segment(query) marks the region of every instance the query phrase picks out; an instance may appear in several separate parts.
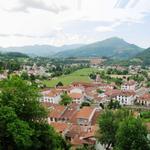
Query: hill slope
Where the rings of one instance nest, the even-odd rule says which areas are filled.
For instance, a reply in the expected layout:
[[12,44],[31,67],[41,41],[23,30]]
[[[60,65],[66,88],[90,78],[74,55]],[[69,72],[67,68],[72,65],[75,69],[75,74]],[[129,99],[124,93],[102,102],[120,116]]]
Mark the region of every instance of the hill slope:
[[58,52],[70,49],[79,48],[79,47],[84,45],[79,44],[74,44],[72,45],[66,45],[59,47],[48,45],[33,45],[29,46],[15,47],[8,47],[6,48],[0,47],[0,51],[9,52],[20,52],[28,55],[35,56],[47,56],[45,57],[51,56]]
[[98,42],[97,42],[80,47],[76,49],[72,49],[65,51],[64,51],[57,53],[57,57],[73,57],[71,56],[78,57],[102,57],[102,56],[120,59],[126,59],[134,56],[143,50],[143,49],[133,44],[130,44],[125,41],[122,39],[115,37]]
[[150,48],[147,49],[140,53],[135,56],[134,59],[139,59],[141,62],[141,64],[146,65],[150,65]]

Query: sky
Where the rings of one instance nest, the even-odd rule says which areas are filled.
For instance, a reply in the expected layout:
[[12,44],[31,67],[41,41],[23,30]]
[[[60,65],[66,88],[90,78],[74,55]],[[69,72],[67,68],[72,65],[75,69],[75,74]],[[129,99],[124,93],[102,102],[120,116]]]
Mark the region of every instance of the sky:
[[71,44],[82,43],[90,43],[103,40],[107,38],[114,37],[118,37],[122,38],[127,41],[138,45],[144,48],[150,47],[150,0],[0,0],[0,47],[19,46],[29,45],[40,44],[38,45],[46,44],[58,46]]

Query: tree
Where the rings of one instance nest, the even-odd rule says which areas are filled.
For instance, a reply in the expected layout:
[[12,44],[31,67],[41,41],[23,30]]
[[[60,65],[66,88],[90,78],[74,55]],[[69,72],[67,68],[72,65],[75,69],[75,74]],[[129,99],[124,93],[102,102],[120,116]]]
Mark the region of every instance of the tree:
[[122,110],[113,111],[109,110],[104,111],[100,116],[98,121],[99,127],[98,134],[97,132],[97,137],[100,142],[106,146],[106,149],[110,149],[110,147],[114,147],[116,142],[116,132],[118,128],[120,123],[122,120],[130,115],[130,112],[127,110],[122,109]]
[[0,148],[3,149],[9,149],[9,148],[13,149],[13,147],[20,148],[25,147],[29,147],[31,144],[32,143],[31,138],[33,131],[26,122],[21,120],[17,118],[17,116],[11,107],[3,106],[5,107],[0,107],[0,141]]
[[62,95],[61,96],[62,99],[60,103],[61,105],[65,105],[65,106],[71,103],[72,102],[72,98],[68,95],[65,93]]
[[119,102],[120,101],[115,100],[111,100],[108,105],[108,108],[111,109],[117,109],[121,108],[121,106]]
[[101,94],[105,92],[104,91],[100,89],[99,90],[98,88],[97,93]]
[[116,144],[115,148],[118,150],[149,150],[150,148],[150,146],[148,144],[148,140],[147,135],[148,133],[144,125],[143,125],[141,120],[130,116],[131,117],[129,117],[122,121],[117,132],[116,137]]
[[59,81],[56,86],[56,87],[63,86],[63,83],[60,81]]
[[82,102],[81,107],[81,108],[85,106],[89,106],[90,108],[90,102]]
[[56,150],[60,149],[63,150],[67,150],[68,146],[64,139],[59,135],[55,132],[55,131],[51,126],[47,124],[47,115],[48,111],[40,104],[39,100],[39,96],[40,96],[37,89],[26,81],[22,80],[21,78],[12,76],[8,79],[1,82],[0,87],[1,87],[0,100],[0,149],[3,150],[21,150],[19,149],[26,150],[31,150],[29,149],[40,150],[44,149],[47,150]]
[[24,71],[23,73],[22,71],[21,78],[24,80],[28,80],[29,78],[28,74],[26,74],[28,73]]

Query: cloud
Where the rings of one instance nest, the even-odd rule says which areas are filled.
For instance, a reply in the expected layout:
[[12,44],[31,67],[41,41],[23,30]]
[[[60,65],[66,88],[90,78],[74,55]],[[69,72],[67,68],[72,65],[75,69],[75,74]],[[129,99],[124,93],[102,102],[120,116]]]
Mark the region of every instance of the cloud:
[[[0,0],[0,17],[1,21],[0,34],[0,45],[12,45],[29,44],[37,42],[46,43],[53,43],[57,44],[67,42],[65,43],[70,43],[79,42],[82,38],[84,42],[88,41],[93,40],[93,36],[96,40],[96,37],[101,38],[101,35],[114,33],[121,29],[119,33],[123,33],[125,28],[127,24],[134,25],[138,25],[145,22],[145,16],[150,16],[150,0]],[[102,32],[104,34],[98,34]]]
[[133,1],[130,6],[132,8],[133,8],[138,4],[140,0],[133,0]]
[[116,5],[115,3],[115,8],[125,8],[131,0],[117,0]]
[[56,5],[54,2],[45,0],[18,0],[18,2],[15,7],[14,5],[13,7],[8,9],[4,9],[5,11],[22,12],[29,12],[30,9],[38,9],[52,12],[56,14],[57,14],[68,9],[65,5]]
[[115,30],[111,27],[103,26],[98,26],[100,27],[96,27],[95,31],[100,32],[111,32]]
[[117,23],[112,23],[111,25],[103,26],[97,26],[95,29],[95,31],[100,32],[111,32],[115,30],[115,28],[119,26],[120,24],[121,26],[121,22],[118,21]]
[[12,35],[6,34],[0,34],[0,37],[8,37]]

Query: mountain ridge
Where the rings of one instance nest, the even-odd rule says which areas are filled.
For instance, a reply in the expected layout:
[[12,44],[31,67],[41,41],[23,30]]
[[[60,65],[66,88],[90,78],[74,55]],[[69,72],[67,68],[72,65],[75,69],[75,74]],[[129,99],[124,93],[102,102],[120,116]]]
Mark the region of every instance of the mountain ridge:
[[126,59],[131,58],[135,56],[139,53],[143,51],[143,48],[141,48],[135,45],[136,44],[131,44],[127,42],[121,38],[116,37],[112,37],[104,40],[95,42],[90,44],[76,44],[59,46],[45,45],[31,45],[19,47],[8,47],[6,48],[0,47],[0,51],[9,52],[20,52],[26,54],[30,56],[34,56],[51,57],[59,57],[57,58],[66,57],[107,57],[115,59]]
[[137,54],[143,50],[143,48],[141,48],[135,45],[136,44],[131,44],[127,42],[120,38],[116,37],[114,37],[101,41],[96,42],[82,46],[73,50],[59,52],[57,53],[57,57],[73,57],[71,56],[78,57],[89,57],[93,56],[102,57],[104,56],[105,57],[119,58],[124,59],[135,56]]

